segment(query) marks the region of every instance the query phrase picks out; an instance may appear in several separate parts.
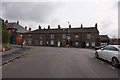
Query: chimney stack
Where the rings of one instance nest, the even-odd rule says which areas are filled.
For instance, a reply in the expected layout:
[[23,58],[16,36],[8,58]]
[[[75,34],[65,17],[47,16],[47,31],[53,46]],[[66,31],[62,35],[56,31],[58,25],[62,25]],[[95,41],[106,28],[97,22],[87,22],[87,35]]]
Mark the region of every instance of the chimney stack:
[[5,23],[8,23],[8,20],[6,20]]
[[81,28],[83,28],[83,25],[81,23]]
[[19,21],[17,21],[17,24],[19,24]]
[[41,29],[41,26],[39,24],[39,29]]
[[29,31],[31,31],[31,28],[29,28]]
[[58,29],[60,29],[60,25],[58,25]]
[[97,27],[97,22],[95,25],[96,29]]
[[71,28],[71,24],[69,24],[69,28]]
[[25,26],[25,30],[27,30],[27,26]]
[[50,25],[48,25],[48,29],[50,29]]

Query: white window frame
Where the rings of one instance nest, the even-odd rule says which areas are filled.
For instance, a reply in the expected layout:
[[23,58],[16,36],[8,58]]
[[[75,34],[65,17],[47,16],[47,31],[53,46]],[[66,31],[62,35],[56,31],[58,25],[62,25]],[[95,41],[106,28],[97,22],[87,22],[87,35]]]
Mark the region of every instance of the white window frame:
[[51,39],[54,39],[54,34],[51,34]]
[[43,37],[42,33],[41,35],[40,33],[40,39],[44,38]]
[[[78,46],[79,44],[78,40],[77,42],[76,40],[75,45]],[[77,44],[76,45],[76,43],[77,43]]]
[[87,35],[87,39],[91,39],[91,33],[88,33]]
[[78,33],[77,35],[76,33],[75,38],[78,39],[79,37]]
[[94,47],[95,47],[95,42],[92,42],[91,46]]
[[40,41],[40,45],[43,45],[43,41],[41,39]]
[[64,34],[62,35],[63,39],[66,39],[66,34]]

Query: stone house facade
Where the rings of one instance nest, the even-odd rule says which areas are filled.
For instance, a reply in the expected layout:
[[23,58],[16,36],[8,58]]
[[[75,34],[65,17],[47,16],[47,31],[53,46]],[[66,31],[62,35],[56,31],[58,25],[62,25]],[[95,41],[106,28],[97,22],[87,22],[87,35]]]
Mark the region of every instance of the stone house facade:
[[71,25],[69,25],[69,28],[61,28],[59,24],[57,29],[51,29],[49,24],[48,26],[48,29],[41,29],[41,26],[39,26],[39,28],[33,31],[25,33],[23,33],[23,40],[25,44],[25,45],[38,46],[48,46],[63,47],[76,47],[87,48],[91,48],[97,46],[99,46],[100,45],[99,32],[97,28],[97,24],[95,24],[95,27],[83,27],[81,23],[81,27],[75,28],[71,28]]

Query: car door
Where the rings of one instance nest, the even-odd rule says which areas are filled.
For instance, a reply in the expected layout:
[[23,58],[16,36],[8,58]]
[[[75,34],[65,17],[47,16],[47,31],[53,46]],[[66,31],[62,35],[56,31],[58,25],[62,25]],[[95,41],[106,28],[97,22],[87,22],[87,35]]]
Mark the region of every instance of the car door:
[[110,52],[110,48],[111,47],[107,46],[102,49],[100,54],[102,55],[100,55],[101,57],[102,58],[107,60],[108,58],[108,56]]

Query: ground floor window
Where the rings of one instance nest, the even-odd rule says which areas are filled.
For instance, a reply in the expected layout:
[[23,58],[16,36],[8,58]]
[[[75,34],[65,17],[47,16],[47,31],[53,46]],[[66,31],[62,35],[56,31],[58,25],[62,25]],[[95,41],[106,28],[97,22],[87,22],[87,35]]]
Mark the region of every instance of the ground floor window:
[[54,40],[51,40],[51,45],[54,45]]
[[32,41],[30,39],[28,42],[28,45],[32,45]]
[[41,39],[40,41],[40,45],[43,45],[43,41]]
[[78,46],[79,44],[78,40],[77,42],[76,40],[75,45]]
[[95,47],[95,42],[92,42],[92,47]]

